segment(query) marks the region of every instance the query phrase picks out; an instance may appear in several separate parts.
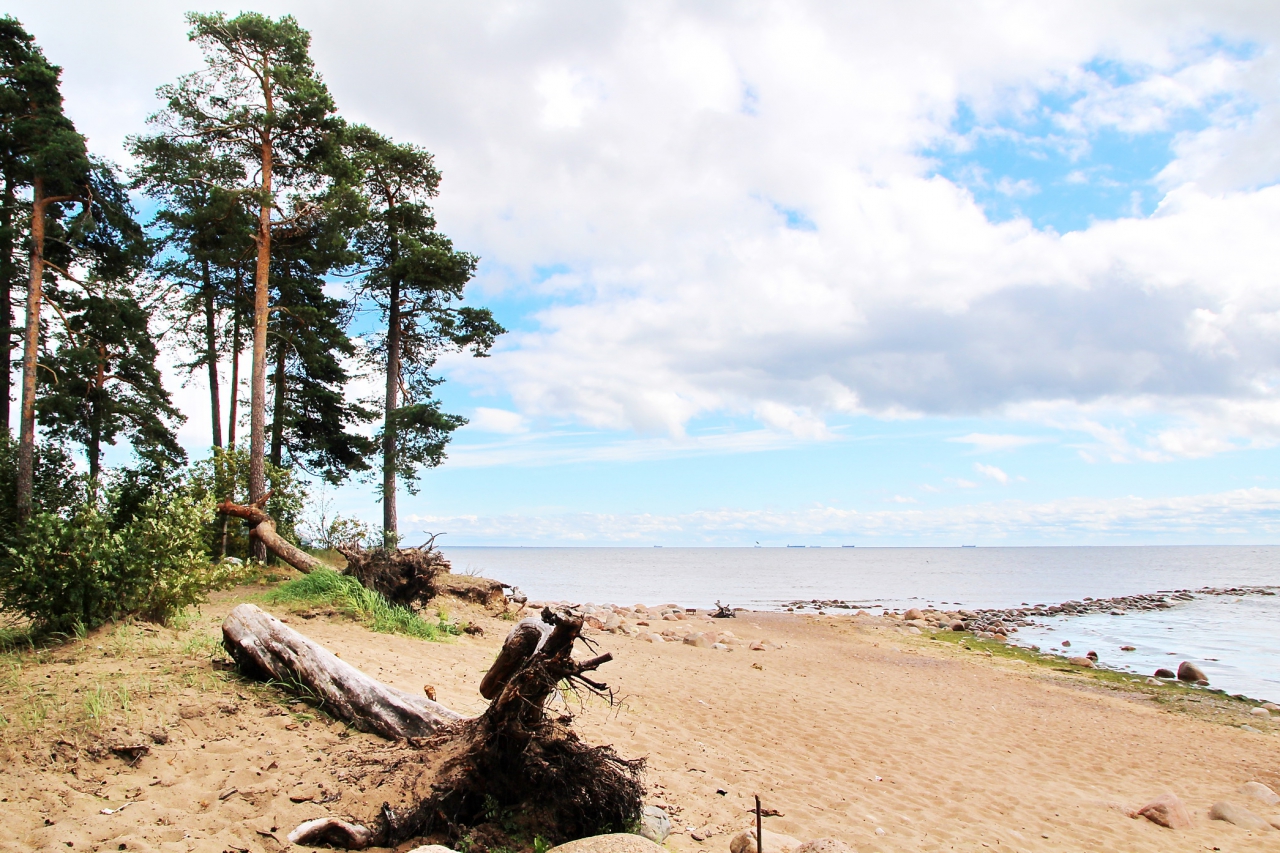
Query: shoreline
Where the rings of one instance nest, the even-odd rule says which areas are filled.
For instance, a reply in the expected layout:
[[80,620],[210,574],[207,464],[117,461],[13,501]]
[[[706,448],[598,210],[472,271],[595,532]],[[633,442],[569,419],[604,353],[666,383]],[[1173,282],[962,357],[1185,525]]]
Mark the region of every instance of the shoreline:
[[[1225,799],[1249,806],[1236,792],[1252,780],[1280,789],[1280,723],[1267,722],[1258,733],[1241,730],[1249,705],[1185,686],[1136,684],[1108,670],[1079,670],[1022,648],[963,632],[921,631],[894,617],[741,611],[732,619],[674,607],[642,627],[597,604],[588,638],[613,659],[598,675],[617,691],[619,703],[564,697],[576,729],[587,742],[612,745],[623,757],[646,757],[647,803],[668,809],[675,831],[666,846],[674,853],[726,853],[730,837],[747,826],[755,794],[778,815],[766,819],[766,829],[800,838],[835,837],[862,853],[1116,849],[1141,852],[1269,849],[1276,839],[1207,818],[1211,806]],[[0,748],[10,772],[0,778],[0,820],[13,831],[0,853],[64,848],[104,850],[278,853],[285,830],[326,813],[369,819],[384,797],[359,780],[368,755],[396,747],[333,720],[321,710],[217,667],[220,620],[236,602],[262,595],[244,587],[218,596],[193,623],[177,629],[121,625],[59,648],[14,655],[0,709],[10,721]],[[476,686],[514,622],[469,601],[437,601],[452,620],[484,629],[439,643],[375,633],[333,611],[267,606],[302,632],[382,682],[419,695],[429,686],[441,702],[465,714],[485,708]],[[1174,832],[1127,814],[1167,791],[1175,791],[1193,813],[1193,828]],[[703,634],[726,630],[740,642],[723,644],[642,639],[640,633]],[[150,750],[131,764],[100,746],[136,734]],[[126,695],[132,702],[112,706],[92,719],[79,717],[82,697]],[[37,719],[28,710],[40,703],[49,713]]]

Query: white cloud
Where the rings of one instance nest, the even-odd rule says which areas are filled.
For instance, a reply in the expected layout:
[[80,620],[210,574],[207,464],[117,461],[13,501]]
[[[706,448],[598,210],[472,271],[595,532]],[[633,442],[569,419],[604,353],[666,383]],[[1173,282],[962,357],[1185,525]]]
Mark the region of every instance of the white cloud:
[[528,431],[528,427],[523,416],[518,413],[506,410],[484,407],[477,407],[469,419],[468,428],[482,432],[505,434],[520,434]]
[[974,433],[963,436],[948,438],[947,442],[971,444],[976,452],[992,452],[1004,450],[1010,450],[1042,442],[1041,438],[1017,435]]
[[967,489],[978,488],[978,483],[962,478],[948,478],[945,480],[958,488]]
[[[438,217],[457,244],[486,258],[477,295],[494,297],[515,286],[549,303],[485,361],[445,360],[454,378],[509,394],[519,415],[682,439],[693,419],[713,414],[742,415],[800,439],[826,438],[830,416],[1007,415],[1049,407],[1091,436],[1080,452],[1102,459],[1168,458],[1280,442],[1280,335],[1260,319],[1280,316],[1274,270],[1280,267],[1280,150],[1273,144],[1280,124],[1280,9],[1271,4],[1017,4],[978,8],[907,2],[863,5],[747,2],[729,7],[666,3],[367,4],[354,16],[346,3],[279,3],[271,12],[293,11],[314,34],[314,54],[346,116],[434,150],[445,177]],[[993,224],[965,188],[931,175],[923,151],[948,138],[961,101],[983,116],[1036,113],[1043,93],[1083,95],[1054,117],[1065,147],[1084,146],[1099,127],[1132,134],[1173,129],[1190,110],[1199,129],[1178,131],[1156,215],[1108,221],[1061,236],[1022,220]],[[10,4],[65,70],[68,109],[105,155],[156,106],[148,93],[198,64],[177,9],[158,0],[115,6],[25,1]],[[1158,435],[1137,436],[1102,410],[1176,419]],[[573,271],[544,288],[521,284],[560,266]],[[779,210],[802,212],[813,230],[792,228]]]
[[974,468],[977,472],[1003,485],[1008,485],[1010,478],[1003,470],[996,466],[979,463],[975,463]]
[[787,511],[726,509],[678,514],[593,514],[478,516],[415,515],[408,520],[419,529],[448,530],[452,543],[533,544],[573,543],[594,544],[647,542],[657,537],[668,544],[735,544],[790,536],[823,537],[869,544],[975,541],[1011,544],[1023,542],[1126,543],[1221,540],[1247,542],[1272,541],[1280,534],[1280,489],[1249,488],[1217,493],[1171,498],[1075,498],[1037,503],[1007,501],[930,509],[921,508],[863,511],[824,506]]

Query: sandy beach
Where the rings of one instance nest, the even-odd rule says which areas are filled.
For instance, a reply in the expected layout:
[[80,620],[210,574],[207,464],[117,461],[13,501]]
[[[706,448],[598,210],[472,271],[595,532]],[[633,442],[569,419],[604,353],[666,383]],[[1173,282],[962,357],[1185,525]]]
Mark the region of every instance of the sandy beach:
[[[803,840],[830,835],[860,851],[1101,850],[1172,851],[1280,849],[1280,831],[1252,832],[1207,817],[1211,804],[1228,799],[1266,816],[1280,812],[1236,793],[1249,780],[1280,789],[1280,723],[1251,718],[1244,704],[1102,681],[911,634],[878,617],[743,613],[733,620],[694,621],[747,641],[729,651],[596,631],[590,637],[616,658],[599,672],[622,699],[613,709],[597,698],[569,704],[584,738],[648,760],[648,801],[672,813],[671,850],[726,852],[733,833],[747,826],[753,795],[779,814],[765,819],[765,828]],[[368,819],[379,804],[377,789],[360,792],[354,769],[362,756],[393,747],[214,667],[220,619],[245,592],[222,594],[183,630],[125,625],[40,654],[8,655],[0,682],[4,773],[0,777],[0,850],[270,851],[290,849],[284,835],[304,819],[331,814]],[[363,671],[407,691],[433,688],[439,701],[466,714],[483,710],[477,687],[511,623],[463,602],[448,602],[449,616],[484,627],[485,634],[434,643],[372,633],[341,616],[303,615],[268,608]],[[1174,831],[1126,814],[1164,792],[1175,792],[1193,812],[1194,828]],[[134,761],[106,750],[145,742],[148,751]],[[769,640],[767,651],[748,650],[753,640]]]

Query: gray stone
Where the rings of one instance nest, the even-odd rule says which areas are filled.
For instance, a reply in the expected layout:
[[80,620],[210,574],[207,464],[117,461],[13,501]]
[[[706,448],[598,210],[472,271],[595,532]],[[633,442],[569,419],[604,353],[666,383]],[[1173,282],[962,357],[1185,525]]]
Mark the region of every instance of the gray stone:
[[618,833],[590,837],[576,840],[551,848],[550,853],[665,853],[664,848],[650,840],[639,835]]
[[1182,681],[1194,683],[1203,682],[1207,683],[1208,679],[1204,672],[1196,665],[1187,660],[1180,663],[1177,672],[1177,678]]
[[1268,806],[1274,806],[1280,803],[1280,795],[1277,794],[1265,784],[1255,781],[1250,781],[1241,786],[1238,790],[1239,793],[1249,797]]
[[1269,831],[1273,829],[1269,822],[1246,808],[1222,800],[1212,806],[1209,813],[1210,819],[1224,821],[1245,829],[1260,831]]
[[671,824],[668,816],[664,810],[656,806],[649,805],[643,809],[639,833],[644,837],[657,844],[662,844],[671,833]]
[[[764,853],[793,853],[800,843],[797,839],[770,831],[763,829],[762,846]],[[755,831],[753,827],[735,834],[730,842],[730,853],[756,853],[757,848]]]

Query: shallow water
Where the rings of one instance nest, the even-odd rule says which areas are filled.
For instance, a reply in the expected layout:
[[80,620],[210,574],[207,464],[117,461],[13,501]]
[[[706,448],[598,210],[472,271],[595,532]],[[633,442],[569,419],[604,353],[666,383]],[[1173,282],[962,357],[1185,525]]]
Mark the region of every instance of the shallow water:
[[[794,599],[840,599],[862,607],[943,605],[971,608],[995,608],[1205,587],[1280,585],[1280,547],[1172,547],[893,548],[511,548],[443,547],[456,572],[471,571],[518,586],[532,598],[622,604],[667,602],[706,608],[719,600],[731,606],[773,610]],[[1071,639],[1073,654],[1095,649],[1106,663],[1146,674],[1184,659],[1196,660],[1216,688],[1280,702],[1280,597],[1219,597],[1202,598],[1162,611],[1133,611],[1123,616],[1094,615],[1042,621],[1054,630],[1022,628],[1017,635],[1019,642],[1058,647],[1062,639]],[[1136,645],[1136,652],[1119,652],[1120,645]]]

